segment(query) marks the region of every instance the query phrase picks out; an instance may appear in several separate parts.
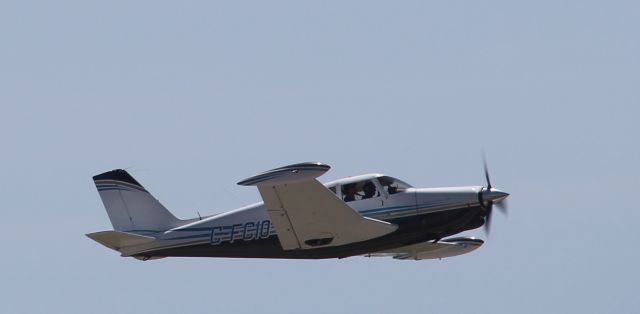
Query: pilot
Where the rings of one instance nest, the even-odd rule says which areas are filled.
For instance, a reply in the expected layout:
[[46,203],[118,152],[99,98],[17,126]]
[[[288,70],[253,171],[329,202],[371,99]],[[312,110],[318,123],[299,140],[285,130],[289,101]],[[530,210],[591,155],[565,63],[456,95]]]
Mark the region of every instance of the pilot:
[[393,186],[394,182],[394,181],[386,177],[383,177],[379,179],[379,181],[383,187],[383,188],[386,187],[388,192],[390,195],[398,193],[398,188],[395,186]]
[[346,184],[344,188],[345,195],[344,197],[344,201],[347,202],[355,201],[355,199],[356,189],[355,184]]
[[367,181],[363,187],[364,194],[363,199],[367,199],[371,198],[375,195],[376,189],[374,184],[370,181]]

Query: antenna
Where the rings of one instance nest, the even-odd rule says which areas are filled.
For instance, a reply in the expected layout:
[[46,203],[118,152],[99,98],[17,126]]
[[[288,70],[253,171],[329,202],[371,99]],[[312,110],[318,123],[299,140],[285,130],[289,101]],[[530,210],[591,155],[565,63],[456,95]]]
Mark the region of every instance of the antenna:
[[236,200],[241,203],[242,203],[242,200],[233,193],[233,192],[223,185],[221,185],[222,189],[223,189]]
[[196,210],[200,221],[201,219],[202,221],[202,218],[199,212],[199,211]]

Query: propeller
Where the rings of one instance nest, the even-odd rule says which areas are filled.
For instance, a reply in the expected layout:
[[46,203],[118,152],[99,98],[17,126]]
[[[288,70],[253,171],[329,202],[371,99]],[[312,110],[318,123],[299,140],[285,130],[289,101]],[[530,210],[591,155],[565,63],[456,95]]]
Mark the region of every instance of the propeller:
[[485,178],[487,182],[487,187],[482,189],[479,194],[480,206],[484,209],[485,213],[485,231],[488,235],[490,231],[491,220],[493,211],[493,205],[495,204],[500,211],[507,216],[507,204],[505,201],[505,199],[509,194],[494,188],[492,186],[490,179],[486,158],[483,157],[483,161]]
[[503,200],[495,204],[498,209],[506,216],[508,216],[508,203],[507,199],[503,199]]
[[487,183],[487,189],[490,190],[491,190],[492,186],[490,180],[486,158],[487,157],[483,157],[483,163],[485,176]]

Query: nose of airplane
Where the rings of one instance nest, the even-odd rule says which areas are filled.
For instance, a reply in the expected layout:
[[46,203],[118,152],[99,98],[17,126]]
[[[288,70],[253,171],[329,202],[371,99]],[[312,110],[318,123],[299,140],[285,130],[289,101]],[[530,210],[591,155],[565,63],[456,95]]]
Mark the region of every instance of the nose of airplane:
[[488,189],[483,189],[482,192],[482,199],[485,201],[492,201],[495,203],[497,203],[501,201],[509,196],[509,193],[507,193],[498,189],[492,188]]
[[484,209],[485,223],[485,230],[488,235],[489,232],[492,213],[492,209],[494,204],[505,214],[507,213],[507,205],[505,200],[509,195],[509,193],[493,188],[489,186],[486,188],[482,188],[482,190],[479,194],[480,206]]

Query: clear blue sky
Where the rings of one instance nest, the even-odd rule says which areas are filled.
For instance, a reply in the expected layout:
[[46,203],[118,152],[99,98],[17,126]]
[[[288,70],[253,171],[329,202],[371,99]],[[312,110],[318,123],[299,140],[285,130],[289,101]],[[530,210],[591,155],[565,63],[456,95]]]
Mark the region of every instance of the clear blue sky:
[[[0,220],[0,313],[226,312],[249,313],[351,312],[516,313],[637,313],[640,308],[637,292],[640,281],[638,240],[640,161],[640,6],[637,1],[537,1],[530,3],[507,1],[254,1],[1,1],[0,6],[0,204],[3,216]],[[511,193],[509,217],[496,215],[491,236],[482,248],[470,254],[440,261],[411,262],[357,257],[341,260],[310,261],[174,258],[145,262],[122,257],[85,237],[85,233],[112,228],[90,176],[114,168],[126,168],[180,218],[216,213],[260,200],[256,189],[236,186],[235,182],[258,172],[295,162],[319,160],[334,166],[323,180],[369,172],[385,172],[420,187],[483,184],[482,150],[488,157],[494,185]],[[484,238],[482,229],[468,234]]]

